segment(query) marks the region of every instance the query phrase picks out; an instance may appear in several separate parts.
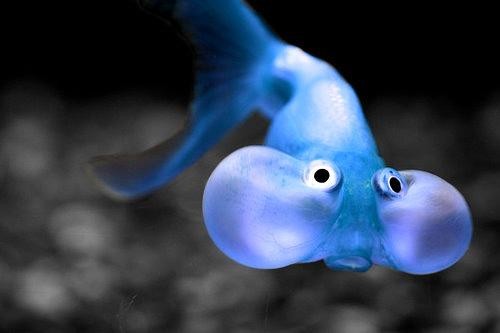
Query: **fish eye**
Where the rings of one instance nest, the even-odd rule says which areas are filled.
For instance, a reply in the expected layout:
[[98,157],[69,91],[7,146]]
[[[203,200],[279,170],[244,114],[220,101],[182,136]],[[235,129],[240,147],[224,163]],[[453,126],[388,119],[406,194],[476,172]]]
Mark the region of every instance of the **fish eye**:
[[397,194],[401,192],[402,188],[402,186],[401,182],[398,178],[394,177],[390,177],[389,180],[388,184],[390,189],[395,193]]
[[311,162],[305,172],[304,179],[305,183],[310,187],[327,191],[332,189],[336,187],[340,182],[341,178],[340,171],[333,165],[330,162],[322,160],[316,160]]
[[373,184],[377,192],[384,197],[389,198],[399,198],[403,196],[406,192],[408,186],[405,178],[395,170],[391,168],[384,168],[376,173],[373,179]]
[[321,169],[316,170],[314,174],[314,178],[317,182],[322,183],[323,183],[327,182],[330,177],[330,172],[326,169],[321,168]]

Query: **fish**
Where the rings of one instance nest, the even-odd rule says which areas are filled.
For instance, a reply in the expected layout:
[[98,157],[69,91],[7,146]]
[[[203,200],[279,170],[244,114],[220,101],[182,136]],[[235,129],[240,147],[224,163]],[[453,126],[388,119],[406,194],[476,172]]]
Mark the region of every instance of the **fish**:
[[472,219],[468,203],[457,189],[436,175],[418,170],[397,170],[384,164],[355,92],[333,66],[280,39],[269,29],[248,4],[240,0],[139,0],[140,6],[161,19],[174,23],[194,48],[196,55],[194,97],[190,105],[190,115],[181,132],[142,153],[98,156],[89,161],[87,169],[104,191],[116,197],[129,200],[140,198],[165,185],[197,160],[234,128],[257,111],[269,120],[270,124],[263,144],[239,148],[223,159],[211,174],[204,189],[202,207],[204,222],[208,233],[217,247],[227,256],[240,264],[257,269],[276,269],[291,265],[322,261],[332,270],[364,272],[376,265],[411,274],[422,275],[441,271],[453,265],[466,253],[472,238]]

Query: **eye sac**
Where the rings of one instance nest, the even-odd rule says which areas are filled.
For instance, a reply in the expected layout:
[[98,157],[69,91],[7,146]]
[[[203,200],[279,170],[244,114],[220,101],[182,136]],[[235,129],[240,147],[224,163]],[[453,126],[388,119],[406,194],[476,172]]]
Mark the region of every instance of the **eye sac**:
[[379,198],[378,203],[379,218],[383,229],[383,243],[391,260],[398,270],[414,274],[429,274],[445,269],[457,262],[465,253],[469,246],[472,235],[472,223],[468,205],[460,193],[451,185],[437,176],[421,171],[402,171],[401,175],[409,183],[404,195],[390,200]]
[[205,188],[203,199],[203,212],[205,224],[211,237],[220,250],[234,260],[244,265],[256,268],[278,268],[307,260],[326,238],[333,222],[338,218],[341,201],[341,191],[319,191],[306,185],[303,179],[304,170],[308,164],[272,148],[261,146],[250,146],[238,150],[227,157],[219,164],[210,177]]

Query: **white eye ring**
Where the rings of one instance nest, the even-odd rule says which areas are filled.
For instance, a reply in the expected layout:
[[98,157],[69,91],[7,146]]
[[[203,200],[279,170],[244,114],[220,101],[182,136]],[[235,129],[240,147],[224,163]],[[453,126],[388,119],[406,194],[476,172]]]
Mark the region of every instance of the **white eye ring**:
[[304,181],[309,187],[326,191],[330,190],[336,187],[340,183],[341,177],[340,171],[334,166],[330,162],[323,160],[315,160],[310,163],[304,174]]

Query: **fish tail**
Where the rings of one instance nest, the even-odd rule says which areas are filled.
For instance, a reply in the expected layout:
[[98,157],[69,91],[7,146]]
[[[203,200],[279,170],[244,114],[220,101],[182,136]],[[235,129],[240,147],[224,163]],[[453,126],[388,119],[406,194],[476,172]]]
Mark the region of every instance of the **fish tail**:
[[193,45],[196,53],[196,82],[189,120],[182,131],[173,137],[140,154],[99,156],[91,160],[88,165],[88,170],[105,191],[123,199],[134,199],[145,195],[167,183],[197,160],[229,131],[249,116],[252,111],[265,105],[269,92],[270,62],[282,45],[254,14],[250,7],[240,0],[139,0],[140,4],[146,9],[163,18],[177,23],[183,33]]

